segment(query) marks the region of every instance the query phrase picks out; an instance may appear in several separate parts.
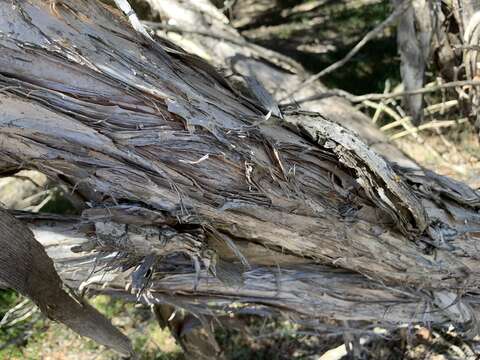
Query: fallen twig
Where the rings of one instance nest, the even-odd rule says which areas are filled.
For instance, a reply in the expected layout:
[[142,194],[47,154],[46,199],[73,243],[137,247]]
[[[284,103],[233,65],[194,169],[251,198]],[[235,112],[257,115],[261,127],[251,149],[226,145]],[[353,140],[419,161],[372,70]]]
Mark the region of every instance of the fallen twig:
[[[386,105],[384,101],[381,101],[379,105],[376,109],[373,117],[372,118],[372,123],[374,124],[377,122],[384,110],[385,105]],[[384,94],[389,93],[390,91],[390,81],[387,79],[385,83]]]
[[[385,106],[384,111],[392,117],[395,121],[387,124],[380,128],[381,131],[386,131],[398,126],[402,125],[405,121],[409,121],[412,119],[409,116],[401,117],[392,110]],[[445,103],[435,104],[429,106],[424,109],[424,115],[426,116],[431,115],[437,112],[442,111],[442,106],[448,108],[454,107],[459,104],[456,100],[452,100]],[[378,108],[380,105],[374,102],[368,100],[363,102],[364,105],[375,108]]]
[[402,131],[390,137],[391,140],[399,139],[400,138],[413,133],[417,133],[422,130],[439,128],[450,127],[465,123],[469,120],[466,118],[462,118],[457,120],[442,120],[444,121],[434,120],[429,122],[421,125],[412,129],[408,131]]
[[[480,86],[480,80],[462,80],[460,81],[454,81],[432,86],[428,86],[417,90],[396,92],[384,94],[378,93],[374,93],[362,95],[354,95],[342,89],[336,89],[295,101],[298,105],[304,102],[332,97],[342,97],[353,103],[359,103],[367,100],[378,101],[393,98],[399,98],[408,95],[422,94],[434,92],[443,89],[468,86]],[[282,106],[292,105],[293,103],[281,103]]]

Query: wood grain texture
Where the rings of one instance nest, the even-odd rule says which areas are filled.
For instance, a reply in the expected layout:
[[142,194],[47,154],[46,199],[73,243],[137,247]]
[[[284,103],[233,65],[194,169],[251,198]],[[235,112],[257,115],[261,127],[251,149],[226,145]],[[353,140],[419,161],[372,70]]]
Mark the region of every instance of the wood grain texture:
[[[480,194],[465,185],[420,169],[396,166],[375,153],[359,137],[325,116],[295,109],[265,123],[262,105],[238,93],[211,65],[162,38],[152,44],[133,31],[119,13],[95,1],[65,0],[54,15],[45,1],[18,1],[15,7],[0,1],[0,155],[7,163],[35,168],[77,189],[91,206],[71,228],[88,240],[76,250],[96,249],[97,260],[122,273],[110,284],[110,290],[125,294],[125,283],[132,282],[133,295],[147,303],[167,302],[197,312],[221,312],[237,301],[247,308],[266,305],[275,313],[283,312],[294,320],[319,326],[325,318],[366,321],[392,326],[412,321],[442,323],[447,319],[476,333],[479,255],[476,247],[480,225]],[[64,259],[64,264],[93,267],[94,259],[90,253],[90,260]],[[70,279],[101,286],[101,275],[93,279]],[[457,301],[445,307],[445,301],[458,296]]]
[[23,295],[28,297],[35,302],[42,312],[52,319],[61,322],[79,334],[90,338],[119,352],[124,355],[133,355],[133,350],[129,340],[101,314],[82,299],[77,297],[72,291],[65,288],[55,269],[52,261],[47,255],[42,245],[35,239],[33,234],[25,225],[3,210],[0,210],[0,245],[1,249],[0,256],[0,283],[19,292]]

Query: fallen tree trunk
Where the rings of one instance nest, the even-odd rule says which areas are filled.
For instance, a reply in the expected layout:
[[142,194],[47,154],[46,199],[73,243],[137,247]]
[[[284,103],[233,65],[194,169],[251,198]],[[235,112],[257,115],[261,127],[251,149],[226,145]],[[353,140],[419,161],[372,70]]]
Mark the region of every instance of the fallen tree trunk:
[[[95,256],[62,259],[70,268],[71,281],[102,285],[108,279],[110,291],[125,294],[125,281],[130,282],[133,293],[147,303],[171,303],[197,313],[249,312],[264,306],[311,326],[321,327],[324,319],[361,320],[385,326],[426,321],[438,324],[450,321],[476,333],[478,273],[479,194],[464,185],[419,169],[393,168],[351,132],[317,114],[296,110],[285,111],[282,119],[273,116],[266,121],[263,105],[238,93],[206,63],[161,39],[155,43],[130,30],[127,22],[106,6],[94,1],[63,1],[54,8],[38,0],[18,2],[14,7],[8,2],[0,2],[0,154],[9,171],[12,166],[34,168],[75,188],[90,203],[81,218],[43,224],[29,220],[37,236],[53,234],[78,240],[76,251],[98,251]],[[120,277],[75,278],[78,269],[96,264],[121,272]]]
[[[174,256],[177,248],[170,250],[160,247],[155,253],[163,252],[164,260],[156,266],[156,271],[149,286],[150,293],[141,294],[153,303],[164,300],[175,305],[181,304],[199,314],[210,315],[212,310],[211,306],[218,302],[219,315],[225,312],[221,307],[222,303],[236,300],[273,305],[271,312],[276,313],[275,308],[281,309],[298,321],[308,323],[307,318],[302,319],[302,315],[317,315],[311,321],[310,325],[321,326],[320,320],[331,318],[341,320],[366,320],[375,322],[381,313],[385,325],[397,324],[427,320],[437,322],[446,320],[445,313],[435,312],[427,315],[418,311],[418,307],[430,307],[424,294],[420,291],[405,290],[400,287],[389,288],[381,284],[376,284],[364,276],[340,269],[314,264],[309,260],[279,253],[251,244],[239,244],[239,248],[243,255],[249,259],[254,269],[244,271],[239,282],[234,281],[225,274],[217,274],[217,278],[207,273],[202,273],[198,280],[190,261],[182,261]],[[39,220],[37,215],[16,214],[22,218],[27,219],[37,239],[44,244],[52,257],[57,258],[57,265],[64,269],[62,275],[69,283],[78,287],[84,282],[89,285],[101,284],[99,279],[108,284],[110,290],[117,293],[124,290],[125,282],[138,291],[141,285],[135,283],[135,277],[128,279],[133,270],[128,275],[126,281],[124,274],[118,277],[114,272],[106,275],[102,273],[90,278],[84,278],[95,262],[97,267],[112,265],[112,258],[104,257],[69,256],[63,259],[58,255],[68,250],[50,246],[59,243],[55,238],[60,236],[64,238],[63,243],[77,251],[91,247],[91,240],[87,237],[89,232],[86,218],[83,222],[84,232],[78,230],[79,222],[51,218]],[[118,215],[133,209],[112,209],[114,219],[103,213],[102,224],[107,218],[117,224]],[[130,241],[144,241],[145,236],[139,237],[139,228],[131,224],[134,235],[128,235]],[[224,255],[222,261],[235,262],[235,255]],[[228,311],[243,313],[249,311],[248,307],[238,309],[228,308]],[[120,257],[115,260],[119,263],[128,263],[131,259]],[[178,268],[174,274],[167,269],[174,265]],[[130,250],[140,248],[132,243]],[[137,250],[136,254],[141,258],[142,254]],[[219,265],[219,271],[227,271]],[[150,250],[143,254],[151,254]]]

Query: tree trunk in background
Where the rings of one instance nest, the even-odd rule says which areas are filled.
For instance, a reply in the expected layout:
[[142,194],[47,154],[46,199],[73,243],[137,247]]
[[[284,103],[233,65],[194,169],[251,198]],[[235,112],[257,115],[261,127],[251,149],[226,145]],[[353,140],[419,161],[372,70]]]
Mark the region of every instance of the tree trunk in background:
[[[465,185],[423,170],[392,166],[347,129],[318,114],[295,109],[285,110],[282,119],[275,116],[265,120],[266,104],[240,93],[209,65],[165,40],[151,41],[134,32],[117,12],[93,0],[62,1],[53,7],[39,0],[0,3],[0,154],[9,171],[12,166],[34,168],[76,189],[90,204],[79,218],[22,216],[62,269],[64,279],[74,286],[98,288],[108,283],[103,291],[128,295],[125,284],[137,300],[150,304],[168,303],[198,314],[279,312],[303,324],[332,331],[324,322],[328,319],[353,321],[349,326],[362,327],[364,321],[388,327],[411,322],[454,323],[476,335],[478,312],[479,256],[476,244],[480,230],[480,195]],[[108,275],[84,277],[85,269],[95,266],[112,270]],[[334,99],[329,106],[351,108]],[[74,244],[77,257],[68,251]]]
[[[452,3],[453,12],[459,29],[459,43],[463,45],[463,63],[465,66],[465,76],[467,80],[477,80],[479,75],[478,60],[478,45],[480,42],[480,1],[476,0],[469,1],[461,0],[454,0]],[[479,114],[480,106],[479,86],[465,88],[466,93],[464,97],[469,100],[470,116],[474,118],[477,129],[480,129],[480,118]]]
[[[422,0],[413,0],[405,12],[401,15],[397,30],[397,38],[398,48],[401,59],[401,73],[403,86],[406,91],[413,91],[423,88],[424,84],[426,68],[431,55],[432,39],[436,31],[437,21],[436,14],[440,12],[440,4],[434,1]],[[423,94],[405,96],[406,109],[411,116],[413,124],[417,125],[423,120]],[[394,0],[393,2],[396,7],[400,7],[405,2],[402,0]]]

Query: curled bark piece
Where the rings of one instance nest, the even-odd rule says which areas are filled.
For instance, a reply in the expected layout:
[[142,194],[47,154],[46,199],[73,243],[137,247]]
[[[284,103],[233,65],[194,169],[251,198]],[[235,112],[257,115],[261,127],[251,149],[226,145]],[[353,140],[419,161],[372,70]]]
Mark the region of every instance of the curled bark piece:
[[330,148],[338,155],[340,162],[357,171],[357,180],[373,202],[390,213],[404,233],[416,229],[420,234],[427,228],[427,219],[425,210],[416,197],[407,187],[400,176],[396,174],[387,162],[376,153],[368,148],[357,136],[346,129],[336,124],[317,117],[314,122],[311,118],[300,116],[286,119],[305,130],[313,139],[326,148]]

